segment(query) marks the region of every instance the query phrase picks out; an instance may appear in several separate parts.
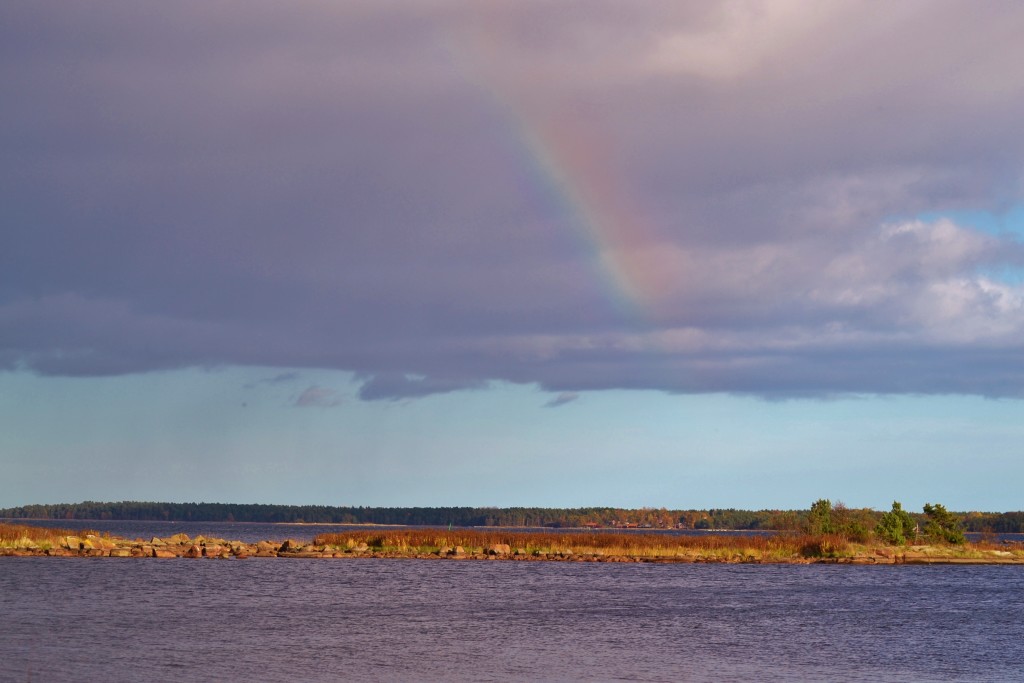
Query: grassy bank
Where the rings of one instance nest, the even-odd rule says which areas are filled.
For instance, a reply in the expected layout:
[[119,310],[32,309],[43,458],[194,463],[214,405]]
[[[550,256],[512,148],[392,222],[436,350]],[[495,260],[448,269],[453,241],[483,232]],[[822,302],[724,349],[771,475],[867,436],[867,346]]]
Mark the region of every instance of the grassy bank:
[[578,556],[689,561],[796,562],[812,560],[848,560],[872,558],[889,559],[923,554],[934,558],[967,559],[1001,558],[1024,560],[1024,544],[1007,545],[988,543],[936,546],[892,546],[879,543],[854,543],[839,535],[786,534],[747,536],[709,534],[696,536],[632,533],[562,533],[489,530],[425,530],[356,531],[337,534],[320,534],[314,540],[312,545],[346,551],[364,546],[368,551],[388,554],[421,555],[451,552],[453,548],[462,548],[467,555],[486,555],[496,548],[507,547],[513,553],[529,557]]
[[176,534],[168,538],[124,539],[87,532],[0,523],[0,556],[23,556],[199,558],[239,559],[249,557],[306,558],[360,558],[475,559],[619,562],[803,563],[832,562],[860,564],[943,563],[1024,564],[1024,544],[980,543],[916,545],[889,545],[876,541],[857,543],[839,535],[786,534],[747,536],[709,534],[696,536],[642,533],[534,532],[504,530],[370,529],[318,535],[312,542],[297,541],[249,543]]

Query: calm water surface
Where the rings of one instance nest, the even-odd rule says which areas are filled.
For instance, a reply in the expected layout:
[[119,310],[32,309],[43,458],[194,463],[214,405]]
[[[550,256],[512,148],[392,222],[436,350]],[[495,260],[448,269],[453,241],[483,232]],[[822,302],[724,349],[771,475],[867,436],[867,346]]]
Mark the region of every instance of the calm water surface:
[[327,560],[155,560],[60,558],[0,558],[0,681],[170,681],[202,679],[220,681],[506,681],[513,680],[748,681],[1024,681],[1024,566],[867,567],[841,566],[647,565],[347,559]]

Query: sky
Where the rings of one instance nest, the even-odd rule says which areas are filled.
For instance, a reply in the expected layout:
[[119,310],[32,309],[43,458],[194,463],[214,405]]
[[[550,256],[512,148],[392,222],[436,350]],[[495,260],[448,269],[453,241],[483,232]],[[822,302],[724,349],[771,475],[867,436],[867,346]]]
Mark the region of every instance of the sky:
[[940,502],[955,510],[1024,510],[1024,277],[1023,5],[1018,2],[751,2],[469,1],[182,0],[174,3],[32,1],[0,6],[0,506],[91,500],[142,500],[344,505],[738,508],[804,509],[819,497],[875,509]]

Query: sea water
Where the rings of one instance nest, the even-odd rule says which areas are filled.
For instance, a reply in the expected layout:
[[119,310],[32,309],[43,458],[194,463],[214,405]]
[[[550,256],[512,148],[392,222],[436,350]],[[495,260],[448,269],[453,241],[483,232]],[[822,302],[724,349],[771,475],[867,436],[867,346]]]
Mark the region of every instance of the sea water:
[[380,559],[272,559],[222,560],[0,557],[0,681],[19,681],[637,681],[1024,681],[1024,566],[896,566],[631,564]]

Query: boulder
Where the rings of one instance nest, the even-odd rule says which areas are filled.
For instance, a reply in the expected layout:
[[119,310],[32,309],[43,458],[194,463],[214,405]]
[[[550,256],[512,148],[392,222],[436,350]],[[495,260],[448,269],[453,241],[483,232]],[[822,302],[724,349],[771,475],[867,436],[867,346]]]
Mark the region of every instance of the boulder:
[[159,547],[165,546],[167,544],[163,540],[157,537],[153,537],[149,544],[149,545]]
[[304,548],[304,544],[288,539],[278,548],[278,552],[299,552]]
[[73,536],[67,536],[62,538],[61,542],[61,546],[72,550],[78,550],[82,549],[81,540],[79,537]]
[[190,543],[191,541],[190,537],[186,534],[182,533],[179,533],[165,539],[166,543],[172,545],[182,545]]
[[185,557],[190,558],[198,558],[202,556],[202,549],[198,545],[192,544],[185,553]]
[[113,548],[108,551],[108,557],[131,557],[131,550],[127,548]]
[[273,544],[266,541],[261,541],[256,544],[256,549],[258,553],[268,553],[277,551],[277,547]]
[[487,555],[507,555],[511,553],[511,548],[509,544],[494,544],[489,547],[486,552]]
[[352,552],[366,552],[369,550],[369,546],[364,542],[362,542],[357,544],[353,547],[351,549]]
[[153,550],[152,556],[156,558],[176,558],[177,556],[174,552],[167,550],[154,547]]
[[116,543],[109,538],[105,538],[91,534],[86,536],[86,541],[90,543],[92,547],[106,550],[110,550],[116,547]]

